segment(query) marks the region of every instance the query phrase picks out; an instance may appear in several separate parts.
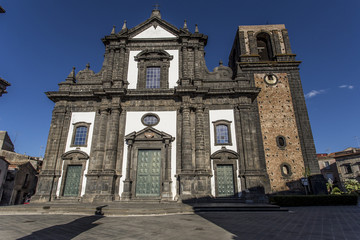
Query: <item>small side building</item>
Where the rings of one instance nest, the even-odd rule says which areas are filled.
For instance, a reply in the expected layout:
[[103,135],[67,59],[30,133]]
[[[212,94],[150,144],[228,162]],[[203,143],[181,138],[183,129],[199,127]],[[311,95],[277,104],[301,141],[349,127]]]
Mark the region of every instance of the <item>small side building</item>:
[[344,184],[347,180],[356,179],[359,183],[360,181],[360,149],[358,148],[348,148],[343,151],[332,153],[333,157],[336,161],[336,164],[340,179],[342,187],[344,188]]
[[6,180],[7,172],[9,164],[9,162],[5,160],[5,158],[1,156],[0,157],[0,199],[2,199],[2,198],[4,187]]
[[322,153],[321,154],[317,154],[317,157],[319,165],[320,170],[325,179],[329,182],[329,180],[330,178],[335,187],[342,187],[337,167],[336,161],[332,154]]
[[35,194],[38,175],[42,165],[42,158],[25,155],[14,152],[14,145],[6,131],[0,131],[0,195],[1,205],[7,205],[22,204],[33,195]]
[[22,204],[35,193],[36,186],[37,182],[37,171],[29,161],[23,161],[25,162],[20,162],[16,164],[10,164],[8,168],[6,180],[4,185],[3,194],[1,201],[1,205],[13,205]]

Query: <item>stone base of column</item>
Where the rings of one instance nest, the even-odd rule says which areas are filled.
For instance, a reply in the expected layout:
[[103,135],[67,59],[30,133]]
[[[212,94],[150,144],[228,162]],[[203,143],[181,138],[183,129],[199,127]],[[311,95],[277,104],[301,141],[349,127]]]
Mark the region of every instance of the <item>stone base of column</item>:
[[163,186],[163,190],[161,194],[161,198],[162,202],[163,200],[165,201],[172,200],[172,198],[171,185],[172,181],[164,181]]
[[184,172],[179,174],[180,186],[180,194],[179,198],[182,200],[186,200],[211,197],[211,185],[210,181],[211,175],[208,171],[197,171],[195,172],[187,172],[189,173]]
[[50,199],[50,195],[42,195],[38,194],[40,195],[35,195],[31,197],[31,203],[42,203],[49,202]]
[[127,201],[131,200],[132,195],[131,191],[132,181],[129,180],[125,180],[124,183],[124,190],[121,196],[121,200],[123,201]]
[[210,181],[212,174],[206,171],[197,171],[197,176],[195,176],[194,181],[194,189],[195,197],[198,198],[206,198],[211,197],[211,183]]

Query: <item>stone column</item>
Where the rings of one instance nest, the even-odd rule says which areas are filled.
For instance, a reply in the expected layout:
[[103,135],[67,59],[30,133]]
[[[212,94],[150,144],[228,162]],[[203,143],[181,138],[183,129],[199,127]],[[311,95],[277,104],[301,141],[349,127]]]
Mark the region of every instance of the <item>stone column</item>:
[[115,168],[117,151],[119,128],[120,112],[120,108],[113,108],[111,111],[109,127],[109,130],[107,136],[107,141],[104,169],[108,172],[114,172]]
[[43,202],[50,201],[54,198],[56,193],[58,180],[60,176],[61,172],[59,169],[61,168],[61,159],[60,157],[64,151],[64,149],[61,149],[61,142],[63,138],[63,134],[67,136],[64,130],[64,124],[66,124],[66,118],[69,118],[69,113],[66,108],[65,103],[60,102],[55,105],[53,112],[45,154],[43,166],[42,170],[39,175],[39,179],[37,187],[37,191],[35,195],[32,199],[33,202]]
[[274,55],[282,54],[281,49],[281,47],[279,37],[279,31],[277,30],[273,30],[272,33],[273,38],[273,42],[275,47],[274,51]]
[[292,54],[292,50],[291,49],[289,37],[288,35],[288,31],[285,29],[282,30],[283,39],[285,47],[285,50],[286,54]]
[[171,162],[170,153],[171,149],[170,148],[170,143],[171,139],[165,139],[165,159],[164,174],[164,178],[162,195],[162,199],[166,199],[170,200],[172,196],[171,189],[171,182],[172,184],[171,177]]
[[96,146],[94,160],[95,158],[95,169],[101,171],[103,166],[104,157],[106,141],[107,126],[109,113],[107,108],[102,107],[100,110],[100,124],[98,136],[98,142],[94,143]]
[[245,149],[244,144],[243,125],[241,119],[241,115],[240,110],[241,112],[241,106],[238,106],[234,108],[235,114],[234,113],[235,126],[237,145],[237,147],[239,155],[239,171],[241,186],[241,187],[243,191],[246,187],[244,174],[245,174],[246,167],[245,162]]
[[196,133],[195,140],[196,140],[195,147],[195,155],[196,171],[200,171],[200,172],[205,170],[205,162],[204,155],[205,157],[204,148],[204,117],[203,106],[197,106],[195,114],[195,135]]
[[133,145],[133,140],[129,139],[131,140],[127,140],[128,148],[127,158],[126,171],[126,177],[124,181],[124,190],[122,194],[123,201],[124,200],[130,200],[132,196],[131,192],[132,190],[131,170],[132,166],[131,165],[132,149]]
[[248,31],[248,37],[249,41],[250,53],[252,55],[258,55],[257,44],[256,39],[254,35],[254,32],[252,31]]
[[188,106],[184,106],[182,110],[183,119],[182,126],[183,133],[182,134],[182,163],[181,168],[182,166],[182,172],[188,171],[192,171],[193,170],[192,161],[192,149],[190,136],[191,136],[190,115],[190,109]]

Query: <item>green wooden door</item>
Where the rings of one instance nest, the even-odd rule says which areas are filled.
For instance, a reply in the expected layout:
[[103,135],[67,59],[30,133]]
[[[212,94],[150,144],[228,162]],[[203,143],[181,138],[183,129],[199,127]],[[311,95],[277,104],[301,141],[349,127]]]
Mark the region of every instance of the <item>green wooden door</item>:
[[231,165],[217,165],[217,176],[218,196],[221,197],[225,197],[234,196],[234,185],[233,170],[233,166]]
[[136,185],[136,197],[151,197],[160,196],[161,162],[161,150],[138,150],[137,174]]
[[67,171],[65,183],[64,187],[63,196],[78,196],[79,192],[80,182],[81,179],[82,165],[70,165],[67,167]]

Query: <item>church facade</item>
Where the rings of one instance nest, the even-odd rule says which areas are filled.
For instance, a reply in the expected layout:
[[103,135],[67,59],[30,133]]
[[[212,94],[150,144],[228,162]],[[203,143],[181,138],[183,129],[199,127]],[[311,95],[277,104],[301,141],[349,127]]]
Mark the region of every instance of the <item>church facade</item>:
[[300,63],[291,51],[288,35],[284,25],[239,26],[229,58],[229,67],[220,65],[210,72],[205,65],[204,52],[208,37],[198,31],[197,25],[194,33],[190,32],[185,22],[183,28],[178,28],[161,19],[160,10],[154,10],[148,20],[129,30],[125,23],[120,32],[113,31],[102,39],[105,46],[105,55],[102,69],[96,74],[88,66],[77,73],[73,70],[65,80],[59,84],[59,90],[45,93],[55,103],[42,171],[39,176],[37,192],[33,199],[40,202],[57,200],[92,202],[148,200],[171,201],[209,197],[244,197],[245,193],[303,192],[304,188],[300,180],[307,172],[314,192],[321,190],[321,175],[317,164],[314,144],[300,80],[298,67]]

